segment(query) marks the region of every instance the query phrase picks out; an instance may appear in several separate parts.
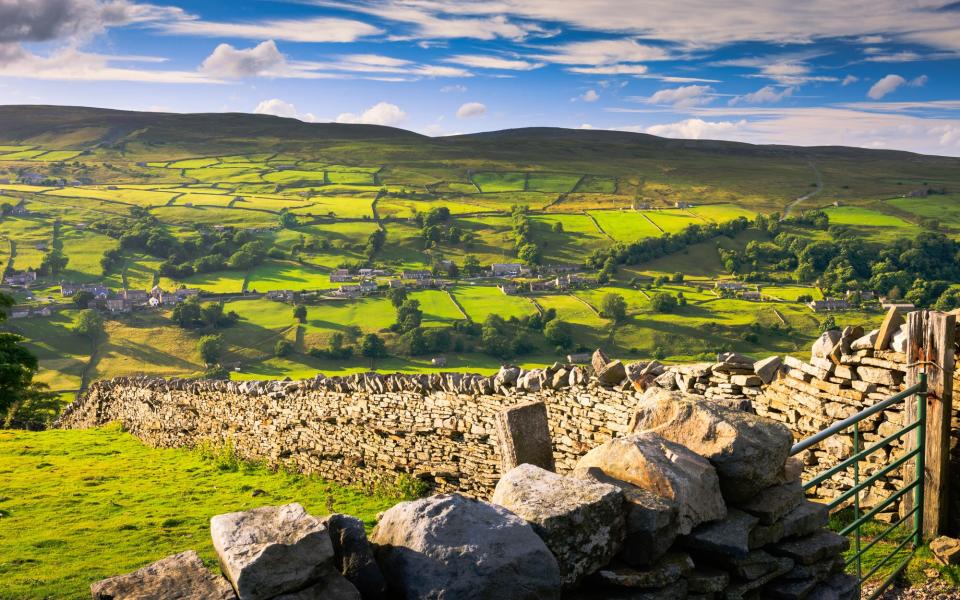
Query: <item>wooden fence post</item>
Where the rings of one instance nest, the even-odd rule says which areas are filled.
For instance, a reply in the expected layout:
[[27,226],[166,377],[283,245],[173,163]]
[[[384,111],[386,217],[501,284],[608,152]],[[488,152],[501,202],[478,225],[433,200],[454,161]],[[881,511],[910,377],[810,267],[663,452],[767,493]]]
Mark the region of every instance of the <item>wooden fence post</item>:
[[[933,539],[947,528],[950,456],[950,425],[952,409],[954,354],[956,315],[934,311],[916,311],[908,315],[907,373],[906,384],[911,386],[917,383],[920,372],[926,373],[927,379],[924,498],[923,517],[924,539]],[[908,423],[916,418],[915,399],[907,402]],[[909,436],[911,450],[913,436]]]

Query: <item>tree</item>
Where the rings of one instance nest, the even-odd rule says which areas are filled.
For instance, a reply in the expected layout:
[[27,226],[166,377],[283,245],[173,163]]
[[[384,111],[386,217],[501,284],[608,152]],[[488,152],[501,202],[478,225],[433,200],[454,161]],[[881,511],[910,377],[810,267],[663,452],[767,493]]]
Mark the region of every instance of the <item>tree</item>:
[[282,228],[289,229],[295,228],[298,224],[297,216],[283,209],[278,218],[279,223]]
[[384,358],[388,356],[385,342],[378,335],[370,333],[363,338],[360,349],[361,355],[371,360],[371,367],[374,366],[376,359],[380,358]]
[[[0,332],[0,412],[7,415],[8,409],[27,395],[31,389],[32,379],[38,368],[38,363],[36,357],[20,344],[25,339],[18,335],[6,332]],[[14,302],[12,297],[6,294],[0,293],[0,323],[6,319],[5,309],[12,307]]]
[[397,315],[394,329],[400,332],[407,332],[420,326],[422,321],[422,311],[418,300],[407,298],[397,310]]
[[671,281],[674,283],[682,283],[684,280],[685,276],[683,272],[676,272],[671,276]]
[[573,346],[574,341],[572,328],[569,323],[556,319],[548,322],[544,329],[544,336],[548,342],[554,345],[559,352],[568,352]]
[[102,317],[97,311],[90,309],[86,309],[81,312],[73,329],[74,333],[88,337],[91,341],[95,341],[104,334],[104,323]]
[[293,345],[290,341],[285,339],[282,339],[277,341],[275,345],[274,352],[277,357],[283,357],[287,356],[292,353],[293,349]]
[[535,265],[540,263],[542,259],[542,253],[540,247],[533,243],[525,243],[518,250],[518,258],[523,262],[529,265]]
[[479,261],[476,256],[471,255],[467,255],[464,259],[462,271],[468,277],[476,276],[482,272],[482,268]]
[[222,336],[218,334],[205,335],[200,338],[197,344],[197,349],[205,363],[208,365],[216,364],[224,350],[224,341]]
[[832,330],[840,330],[833,315],[828,315],[820,325],[819,327],[819,331],[821,334]]
[[89,302],[94,299],[94,295],[91,292],[84,290],[78,292],[74,295],[73,300],[74,305],[81,309],[85,309],[89,307]]
[[392,305],[397,309],[402,305],[407,298],[407,291],[403,288],[391,288],[388,293],[388,297],[390,300]]
[[668,313],[677,308],[678,304],[677,299],[671,294],[664,292],[659,292],[654,294],[651,300],[651,306],[655,312]]
[[301,323],[306,323],[307,317],[307,309],[305,305],[300,304],[296,306],[293,310],[293,316]]
[[553,224],[552,229],[554,233],[563,233],[564,231],[563,224],[562,222],[558,220]]
[[184,302],[175,306],[172,312],[171,318],[182,328],[192,328],[197,326],[201,321],[201,308],[197,297],[191,297]]
[[55,277],[65,268],[69,260],[60,250],[54,249],[44,255],[38,271],[41,275]]
[[601,300],[601,315],[606,318],[613,320],[616,324],[625,320],[627,315],[627,303],[622,295],[614,293],[606,293]]

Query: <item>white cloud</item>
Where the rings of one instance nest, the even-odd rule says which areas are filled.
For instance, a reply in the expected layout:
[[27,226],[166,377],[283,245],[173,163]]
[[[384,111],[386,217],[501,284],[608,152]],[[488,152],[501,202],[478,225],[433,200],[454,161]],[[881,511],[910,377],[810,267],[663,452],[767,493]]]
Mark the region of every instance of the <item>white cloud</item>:
[[471,102],[461,105],[457,112],[457,118],[470,118],[483,116],[486,112],[487,108],[484,104],[477,102]]
[[569,67],[567,70],[574,73],[596,75],[643,75],[647,73],[648,69],[645,65],[639,64],[616,64],[612,65],[590,67],[586,66],[580,67]]
[[417,0],[399,0],[365,4],[336,0],[315,0],[316,4],[335,7],[350,11],[373,15],[386,20],[407,24],[411,26],[411,33],[395,33],[390,39],[397,40],[420,39],[452,39],[461,38],[487,40],[504,39],[519,41],[533,35],[549,35],[553,34],[540,25],[527,21],[510,19],[503,15],[510,13],[501,8],[481,17],[484,9],[474,14],[469,3],[460,4],[453,2],[445,6],[442,2],[421,2]]
[[590,130],[594,129],[593,125],[592,125],[588,123],[581,123],[577,128],[577,129],[586,130]]
[[103,32],[109,27],[185,18],[185,13],[179,8],[136,3],[125,0],[3,0],[0,4],[0,44],[62,40],[80,41]]
[[926,75],[919,76],[912,80],[908,81],[900,75],[894,74],[889,74],[876,82],[869,90],[867,96],[877,101],[902,86],[905,85],[913,87],[923,87],[929,79]]
[[577,97],[582,101],[590,103],[597,101],[601,97],[595,90],[591,89],[585,92]]
[[574,42],[561,45],[539,47],[544,52],[534,55],[536,59],[556,64],[573,65],[587,65],[596,66],[666,60],[674,57],[671,53],[663,47],[644,44],[632,39],[611,39]]
[[709,122],[698,118],[692,118],[676,122],[651,126],[644,129],[646,133],[663,137],[690,139],[730,139],[748,123],[744,120],[736,121]]
[[440,90],[443,93],[464,93],[469,89],[463,85],[456,84],[442,87]]
[[[653,133],[659,135],[724,139],[763,144],[783,144],[807,146],[824,146],[829,145],[900,149],[930,154],[960,156],[960,118],[946,118],[935,116],[942,106],[948,107],[960,104],[954,101],[947,104],[866,102],[857,104],[822,107],[699,107],[691,109],[693,117],[684,121],[659,125],[631,125],[620,129]],[[907,108],[917,114],[905,114]]]
[[[441,65],[417,64],[409,60],[374,54],[351,54],[341,56],[332,61],[300,61],[290,64],[293,68],[301,72],[321,73],[329,71],[345,72],[363,74],[363,78],[387,81],[408,81],[421,77],[473,77],[472,73],[460,68]],[[401,75],[405,77],[385,78],[381,74],[390,74]]]
[[765,86],[754,92],[742,95],[736,96],[729,101],[730,106],[741,103],[753,104],[772,103],[776,103],[787,97],[791,96],[796,89],[793,87],[787,87],[780,90],[772,86]]
[[[495,35],[490,29],[500,16],[500,26],[523,27],[529,18],[602,32],[617,32],[670,42],[686,48],[706,48],[751,41],[778,44],[810,43],[829,38],[866,38],[860,43],[879,43],[888,39],[953,50],[960,49],[960,11],[943,9],[955,4],[955,0],[925,0],[917,3],[900,0],[808,0],[799,3],[793,0],[688,0],[672,2],[644,2],[639,9],[636,0],[581,0],[576,2],[551,0],[390,0],[355,8],[353,3],[315,0],[324,3],[375,14],[383,18],[418,24],[418,34],[424,37],[478,37],[482,34]],[[446,22],[480,20],[473,32],[457,23],[443,27]],[[508,14],[513,18],[512,22],[501,16]],[[528,30],[519,33],[524,36],[533,33]]]
[[444,59],[444,61],[471,67],[489,69],[526,71],[536,69],[542,67],[544,63],[540,63],[517,59],[509,59],[495,56],[483,55],[456,55]]
[[243,78],[264,75],[276,74],[283,71],[286,66],[286,59],[279,51],[274,41],[267,40],[250,49],[238,49],[229,44],[223,43],[217,46],[213,53],[204,60],[200,68],[202,72],[218,77],[231,78]]
[[406,113],[396,105],[385,101],[381,101],[361,114],[348,113],[342,113],[337,117],[336,122],[340,123],[365,124],[369,124],[389,126],[396,126],[404,122],[407,117]]
[[147,62],[157,64],[158,60],[152,57],[138,57],[113,56],[88,53],[69,48],[54,52],[48,56],[41,56],[28,52],[15,45],[9,53],[2,53],[4,46],[0,44],[0,73],[0,77],[14,77],[28,79],[63,81],[120,81],[150,83],[185,84],[192,83],[224,83],[223,79],[213,75],[193,71],[153,70],[114,66],[116,63]]
[[709,86],[692,85],[660,90],[644,100],[647,104],[666,105],[671,105],[679,108],[690,107],[710,103],[713,99],[713,88]]
[[262,101],[256,106],[253,112],[256,114],[263,114],[296,119],[307,122],[316,122],[316,117],[311,113],[299,113],[294,105],[280,99],[275,98]]
[[859,81],[859,78],[851,74],[847,74],[842,81],[842,86],[846,86],[850,85]]
[[235,23],[213,22],[195,19],[173,21],[159,26],[162,32],[170,34],[220,38],[225,37],[258,40],[270,39],[297,42],[325,43],[334,42],[352,42],[362,38],[379,34],[383,32],[380,28],[360,21],[337,18],[309,18],[305,19],[271,20],[254,23]]

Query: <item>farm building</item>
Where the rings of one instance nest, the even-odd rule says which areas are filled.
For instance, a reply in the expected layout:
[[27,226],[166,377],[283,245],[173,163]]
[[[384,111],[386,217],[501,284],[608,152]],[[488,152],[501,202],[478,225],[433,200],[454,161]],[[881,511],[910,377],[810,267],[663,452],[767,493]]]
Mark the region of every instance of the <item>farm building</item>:
[[737,281],[717,281],[714,287],[719,290],[738,291],[744,290],[746,286],[742,283]]
[[491,265],[491,274],[495,277],[517,277],[522,273],[523,269],[522,265],[518,263],[495,263]]
[[518,289],[517,285],[513,283],[507,282],[509,283],[504,283],[498,286],[501,292],[506,295],[513,295],[517,293]]
[[340,283],[353,281],[354,277],[351,275],[347,269],[337,269],[332,271],[330,277],[330,281],[334,283]]
[[26,286],[37,280],[37,272],[30,270],[20,273],[16,273],[4,276],[2,281],[6,284],[12,286]]
[[428,270],[404,270],[402,274],[402,279],[415,280],[428,280],[432,278],[432,273]]
[[149,293],[143,290],[124,290],[122,295],[128,301],[136,305],[141,305],[146,303],[150,297]]
[[574,354],[568,354],[566,357],[566,362],[570,364],[589,364],[591,361],[591,353],[576,353]]
[[825,312],[842,310],[846,310],[850,308],[850,305],[848,301],[843,299],[834,299],[828,298],[823,300],[817,300],[807,303],[808,307],[815,312]]

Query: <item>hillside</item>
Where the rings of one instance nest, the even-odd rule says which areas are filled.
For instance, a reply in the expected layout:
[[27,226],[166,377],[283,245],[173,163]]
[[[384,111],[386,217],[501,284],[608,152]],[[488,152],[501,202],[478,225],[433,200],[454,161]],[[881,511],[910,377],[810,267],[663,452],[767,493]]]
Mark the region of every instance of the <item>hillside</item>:
[[[551,363],[557,356],[601,346],[622,357],[697,360],[727,349],[758,354],[796,352],[816,336],[829,315],[815,313],[804,303],[855,288],[916,295],[931,303],[946,292],[942,285],[913,290],[920,272],[947,285],[956,275],[930,266],[954,264],[949,260],[887,259],[875,287],[872,261],[892,242],[932,231],[952,239],[960,235],[960,159],[861,149],[764,146],[705,140],[672,140],[627,132],[528,128],[435,139],[390,127],[309,123],[263,115],[227,114],[180,115],[47,106],[0,106],[0,251],[6,290],[18,301],[5,328],[23,335],[42,365],[37,379],[68,398],[95,379],[140,373],[197,377],[208,368],[196,344],[203,335],[219,335],[218,374],[240,379],[296,377],[379,368],[407,372],[438,370],[491,371],[504,362]],[[105,323],[93,339],[75,332],[85,309],[99,310]],[[877,320],[876,300],[835,316],[840,323]],[[402,324],[394,289],[403,287],[410,305]],[[383,352],[359,356],[370,335],[384,342]],[[200,298],[194,315],[176,311],[188,296]],[[610,295],[623,299],[615,316],[603,308]],[[793,219],[782,223],[764,216],[788,210]],[[803,220],[803,211],[822,208],[821,217]],[[201,313],[199,306],[219,306],[224,314]],[[295,304],[306,305],[306,316],[294,317]],[[817,254],[804,253],[803,246],[816,243]]]

